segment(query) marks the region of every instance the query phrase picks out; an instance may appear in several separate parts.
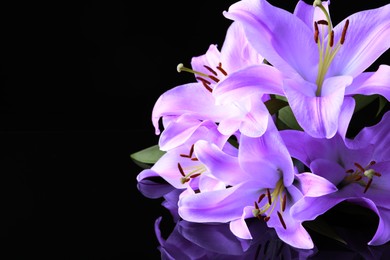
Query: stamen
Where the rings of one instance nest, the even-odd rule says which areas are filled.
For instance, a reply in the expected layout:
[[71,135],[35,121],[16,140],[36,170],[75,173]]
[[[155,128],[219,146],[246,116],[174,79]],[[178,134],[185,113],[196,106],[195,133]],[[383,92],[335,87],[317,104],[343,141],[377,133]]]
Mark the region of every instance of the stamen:
[[202,174],[200,173],[196,173],[198,174],[194,174],[190,176],[190,178],[194,178],[199,176]]
[[277,214],[282,225],[285,230],[287,228],[283,218],[280,212],[278,211],[277,210]]
[[282,204],[281,209],[283,213],[285,210],[287,197],[286,199],[286,194],[285,192],[282,200]]
[[257,203],[260,203],[262,200],[266,195],[264,193],[260,195],[258,199]]
[[331,47],[333,47],[334,41],[334,31],[332,30],[330,34],[330,38],[329,45]]
[[206,65],[203,65],[204,67],[216,76],[218,76],[218,75],[213,69]]
[[342,34],[340,40],[340,44],[342,45],[345,41],[346,34],[349,24],[349,20],[347,19],[345,24],[343,28]]
[[270,191],[267,187],[266,191],[268,199],[269,206],[270,205],[272,204],[272,200],[270,192]]
[[266,222],[268,222],[270,218],[270,216],[266,216],[262,219]]
[[193,143],[190,149],[189,157],[192,157],[194,150],[194,145]]
[[219,63],[217,67],[218,70],[225,76],[229,75],[228,74],[222,67],[222,63]]
[[208,75],[209,78],[213,80],[217,83],[220,81],[219,79],[211,75]]
[[366,192],[370,186],[372,182],[373,179],[371,178],[370,177],[366,185],[363,193],[367,193]]
[[183,177],[185,177],[185,174],[183,169],[181,165],[180,164],[179,162],[177,165],[180,172]]
[[201,81],[206,84],[210,84],[212,83],[207,80],[201,77],[196,77],[197,80]]
[[207,84],[204,82],[202,82],[203,86],[211,93],[212,93],[213,89]]
[[354,170],[352,169],[348,169],[350,170],[346,170],[346,173],[350,174],[354,172]]
[[325,20],[318,20],[317,23],[321,25],[328,25],[328,22]]
[[198,158],[191,158],[192,161],[198,161]]
[[319,31],[317,22],[314,22],[314,30],[315,28],[314,35],[314,39],[315,43],[318,43]]
[[365,170],[360,164],[356,163],[353,164],[363,173],[364,171],[365,173]]

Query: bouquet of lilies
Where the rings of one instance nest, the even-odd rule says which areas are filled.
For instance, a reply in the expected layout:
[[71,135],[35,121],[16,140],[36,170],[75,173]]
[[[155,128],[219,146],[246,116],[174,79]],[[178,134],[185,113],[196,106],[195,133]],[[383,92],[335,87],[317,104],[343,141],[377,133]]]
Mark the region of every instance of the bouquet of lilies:
[[[248,227],[249,219],[256,218],[275,231],[279,239],[295,248],[311,249],[315,246],[306,225],[340,203],[350,203],[372,211],[378,218],[376,230],[367,245],[385,245],[390,239],[390,116],[389,108],[390,92],[390,65],[382,64],[372,71],[366,71],[390,46],[390,4],[377,8],[354,13],[336,25],[331,22],[330,2],[317,0],[311,5],[300,0],[292,13],[272,5],[265,0],[241,0],[231,5],[223,14],[231,22],[221,48],[212,43],[204,55],[192,57],[190,66],[179,64],[176,70],[194,74],[193,82],[177,86],[163,93],[154,104],[151,121],[159,138],[158,144],[132,154],[131,158],[144,167],[137,177],[139,190],[146,196],[152,198],[164,197],[164,206],[168,208],[177,221],[181,219],[191,223],[225,223],[236,238],[250,241],[256,231]],[[360,118],[358,127],[352,124],[358,112],[375,102],[377,109],[371,118]],[[170,188],[157,190],[156,178],[162,179]]]

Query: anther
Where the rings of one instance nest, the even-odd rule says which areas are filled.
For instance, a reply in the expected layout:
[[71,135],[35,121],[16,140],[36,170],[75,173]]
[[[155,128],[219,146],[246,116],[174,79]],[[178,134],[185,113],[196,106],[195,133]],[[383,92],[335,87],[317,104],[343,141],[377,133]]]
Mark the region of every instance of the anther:
[[217,67],[218,70],[225,76],[229,75],[228,74],[222,67],[222,63],[219,63]]
[[270,205],[272,204],[272,198],[270,192],[270,191],[267,187],[266,191],[268,199],[269,206]]
[[350,170],[346,170],[346,173],[352,174],[353,172],[354,174],[354,170],[352,169],[348,169]]
[[196,158],[191,158],[191,161],[198,161],[198,158],[194,157]]
[[191,178],[194,178],[200,176],[201,174],[202,173],[196,173],[198,174],[193,174],[189,177]]
[[268,222],[270,218],[270,216],[266,216],[262,219],[266,222]]
[[318,43],[319,37],[318,39],[319,35],[319,31],[317,22],[314,22],[314,31],[315,29],[314,34],[314,39],[315,43]]
[[266,195],[264,193],[260,195],[258,199],[257,203],[260,203],[262,200]]
[[213,80],[217,83],[220,81],[217,77],[215,77],[212,75],[208,75],[209,78]]
[[192,157],[194,150],[194,145],[193,143],[190,149],[189,157]]
[[328,22],[325,20],[318,20],[317,23],[321,25],[328,25]]
[[365,170],[359,163],[354,163],[354,164],[362,173],[366,171]]
[[332,30],[330,34],[330,38],[329,45],[331,47],[333,47],[334,41],[334,31]]
[[278,211],[277,210],[277,214],[282,225],[285,230],[287,228],[284,220],[280,212]]
[[205,84],[210,84],[212,83],[207,80],[201,77],[196,77],[196,79],[204,83]]
[[213,69],[206,65],[202,65],[213,74],[216,76],[218,75]]
[[347,19],[345,24],[343,28],[342,34],[340,40],[340,44],[342,45],[345,41],[346,34],[349,24],[349,20]]
[[370,177],[366,185],[363,193],[367,193],[366,192],[370,186],[372,182],[373,179],[371,178]]
[[180,172],[183,177],[185,177],[185,174],[181,165],[180,164],[179,162],[177,165]]
[[286,211],[285,210],[287,197],[286,198],[286,193],[284,193],[284,194],[281,207],[282,212]]

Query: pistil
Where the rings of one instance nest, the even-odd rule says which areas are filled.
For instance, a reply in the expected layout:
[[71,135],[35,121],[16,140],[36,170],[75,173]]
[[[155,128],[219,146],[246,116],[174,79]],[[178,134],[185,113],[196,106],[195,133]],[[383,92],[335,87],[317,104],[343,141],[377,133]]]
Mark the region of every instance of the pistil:
[[217,70],[212,69],[210,66],[204,65],[203,66],[211,73],[209,74],[208,74],[191,69],[186,67],[181,63],[177,65],[177,70],[179,73],[183,71],[195,74],[195,75],[199,75],[195,78],[200,81],[206,89],[210,92],[212,92],[213,88],[209,85],[213,84],[208,80],[207,79],[214,81],[214,83],[217,83],[221,80],[218,76],[218,70],[223,76],[227,76],[228,74],[223,68],[221,63],[220,62],[216,68]]

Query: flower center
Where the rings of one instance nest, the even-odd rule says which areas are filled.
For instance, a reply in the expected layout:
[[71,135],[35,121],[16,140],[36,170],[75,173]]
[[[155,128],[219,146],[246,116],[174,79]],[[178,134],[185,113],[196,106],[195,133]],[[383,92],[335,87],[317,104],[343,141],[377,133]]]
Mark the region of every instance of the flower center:
[[181,63],[177,65],[177,70],[179,73],[183,71],[189,72],[198,75],[200,75],[195,78],[200,81],[206,89],[210,92],[212,92],[212,88],[210,85],[213,83],[209,80],[215,81],[213,82],[217,83],[221,80],[217,77],[220,75],[216,72],[218,71],[224,75],[222,76],[227,76],[227,72],[222,68],[222,64],[220,62],[216,68],[218,70],[215,70],[210,67],[206,65],[202,65],[211,73],[209,74],[208,74],[193,70],[186,67]]
[[350,183],[355,182],[359,183],[360,184],[365,187],[363,193],[366,193],[372,182],[374,176],[380,177],[382,175],[374,170],[375,169],[369,168],[376,163],[374,162],[376,161],[371,161],[366,167],[362,167],[359,163],[354,163],[355,167],[356,165],[356,170],[350,169],[346,171],[347,175],[341,183],[342,187]]
[[[180,163],[178,161],[177,166],[179,171],[182,177],[181,178],[181,183],[183,184],[190,181],[193,178],[200,176],[204,171],[205,173],[206,169],[204,165],[195,165],[188,167],[185,170]],[[197,157],[193,157],[194,148],[193,144],[190,149],[189,154],[180,154],[181,157],[186,158],[192,161],[198,161]]]
[[[255,207],[252,212],[255,217],[262,219],[266,222],[270,219],[272,213],[275,209],[278,203],[281,209],[276,211],[281,224],[286,229],[287,227],[283,218],[282,213],[285,211],[287,198],[286,192],[284,190],[283,179],[280,179],[277,183],[275,188],[271,191],[268,187],[265,191],[265,193],[260,194],[258,200],[254,202]],[[266,196],[268,200],[264,202],[260,208],[261,203]]]
[[320,0],[315,0],[313,4],[314,7],[319,7],[324,14],[325,14],[326,20],[319,20],[314,22],[314,42],[318,45],[319,55],[319,59],[318,72],[316,82],[317,87],[316,92],[316,96],[320,96],[322,91],[322,87],[325,76],[330,66],[330,65],[340,48],[345,42],[346,34],[349,24],[349,20],[346,20],[341,36],[337,44],[334,44],[334,33],[331,22],[329,14],[325,8]]

